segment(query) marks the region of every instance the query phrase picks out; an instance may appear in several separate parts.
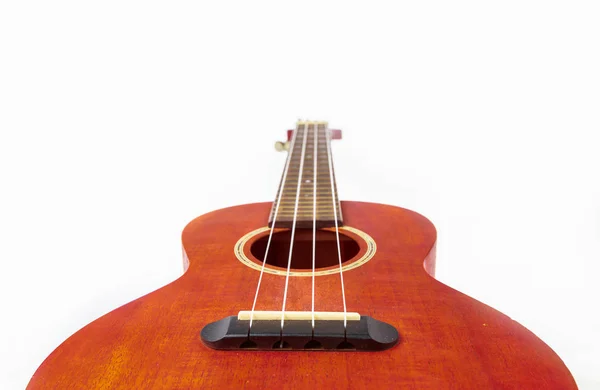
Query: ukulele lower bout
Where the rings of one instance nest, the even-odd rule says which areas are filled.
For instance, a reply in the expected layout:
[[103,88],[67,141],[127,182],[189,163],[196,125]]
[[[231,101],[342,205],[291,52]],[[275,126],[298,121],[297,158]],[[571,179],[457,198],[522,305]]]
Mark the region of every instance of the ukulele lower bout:
[[[360,267],[343,273],[348,309],[386,322],[400,331],[399,340],[394,347],[375,353],[315,353],[311,350],[299,351],[269,351],[243,352],[212,349],[202,342],[199,333],[207,325],[251,307],[259,272],[240,263],[231,251],[241,236],[264,225],[264,215],[269,212],[270,202],[231,207],[203,215],[188,224],[182,236],[186,272],[175,281],[106,314],[74,334],[57,348],[38,368],[27,389],[198,389],[333,388],[470,389],[567,390],[576,389],[576,384],[562,360],[535,335],[505,315],[431,278],[435,262],[435,228],[424,217],[405,209],[373,203],[343,202],[345,223],[368,233],[377,241],[377,255]],[[315,277],[318,311],[339,312],[341,308],[339,274]],[[284,277],[264,272],[257,310],[281,309]],[[302,300],[311,293],[311,277],[291,277],[286,313],[310,310],[310,300]]]
[[[399,333],[393,326],[367,316],[361,316],[357,313],[291,312],[285,312],[284,317],[285,321],[280,320],[282,312],[241,312],[236,316],[230,316],[208,324],[201,330],[201,338],[204,344],[211,348],[221,350],[290,350],[295,351],[314,350],[337,351],[379,351],[391,348],[399,341]],[[255,319],[250,326],[250,318]],[[315,319],[313,324],[313,313]]]

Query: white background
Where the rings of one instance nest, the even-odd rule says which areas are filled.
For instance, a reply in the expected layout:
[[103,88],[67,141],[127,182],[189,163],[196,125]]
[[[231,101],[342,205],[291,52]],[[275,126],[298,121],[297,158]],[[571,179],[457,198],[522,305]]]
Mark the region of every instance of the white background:
[[543,338],[565,361],[582,389],[600,389],[600,320],[598,314],[600,243],[599,125],[600,83],[600,14],[597,2],[556,1],[452,2],[303,2],[51,2],[5,1],[0,6],[0,301],[0,389],[22,389],[43,359],[66,337],[97,317],[181,275],[180,231],[191,218],[216,208],[273,199],[286,154],[273,152],[273,145],[298,118],[323,119],[344,130],[344,139],[333,146],[340,198],[394,204],[418,211],[433,220],[439,230],[438,279],[508,314]]

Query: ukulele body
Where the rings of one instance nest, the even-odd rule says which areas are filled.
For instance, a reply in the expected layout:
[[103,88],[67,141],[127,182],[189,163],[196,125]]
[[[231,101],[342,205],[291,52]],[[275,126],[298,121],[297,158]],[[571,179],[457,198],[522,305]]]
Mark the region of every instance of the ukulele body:
[[[505,315],[443,284],[434,279],[436,230],[427,219],[409,210],[386,205],[357,202],[342,202],[344,224],[368,234],[377,245],[371,259],[343,272],[347,309],[391,324],[399,331],[400,342],[390,349],[376,352],[300,351],[221,351],[208,348],[200,341],[200,332],[206,324],[251,309],[260,272],[237,259],[234,249],[240,238],[250,232],[265,226],[271,203],[248,204],[215,211],[196,218],[183,230],[183,241],[185,273],[172,283],[110,312],[81,329],[59,346],[40,366],[29,383],[28,389],[101,389],[282,388],[523,389],[573,389],[577,387],[565,364],[547,345],[525,328]],[[315,276],[315,310],[343,312],[340,275],[333,273]],[[264,272],[256,310],[281,310],[285,275]],[[285,310],[311,311],[311,277],[291,276]],[[359,241],[361,254],[374,249]]]

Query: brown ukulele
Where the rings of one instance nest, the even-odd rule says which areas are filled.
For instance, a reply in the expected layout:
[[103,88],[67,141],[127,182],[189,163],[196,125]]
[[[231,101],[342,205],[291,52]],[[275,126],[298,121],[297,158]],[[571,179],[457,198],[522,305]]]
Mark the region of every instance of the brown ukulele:
[[530,331],[501,313],[435,280],[436,230],[430,221],[413,211],[389,205],[360,202],[339,202],[331,153],[331,139],[341,138],[341,131],[329,130],[325,122],[299,121],[295,130],[288,132],[288,142],[277,145],[280,150],[289,150],[275,202],[248,204],[214,211],[192,220],[183,230],[184,274],[174,282],[117,309],[92,322],[66,340],[40,366],[29,383],[28,389],[120,389],[271,388],[468,389],[576,389],[571,373],[557,355]]

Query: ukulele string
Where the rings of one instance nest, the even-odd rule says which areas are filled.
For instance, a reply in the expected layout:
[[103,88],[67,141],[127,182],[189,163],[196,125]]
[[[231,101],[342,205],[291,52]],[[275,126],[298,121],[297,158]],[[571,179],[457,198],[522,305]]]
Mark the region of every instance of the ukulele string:
[[294,149],[298,131],[295,131],[292,138],[289,151],[284,169],[283,177],[282,178],[278,196],[276,201],[274,213],[272,221],[272,226],[270,230],[269,235],[261,268],[260,274],[254,299],[250,314],[250,318],[248,332],[249,334],[253,323],[253,317],[256,306],[261,284],[263,277],[267,258],[274,231],[283,192],[292,156]]
[[334,185],[333,168],[331,152],[331,130],[326,129],[328,162],[329,167],[329,171],[331,186],[332,202],[334,213],[334,220],[336,237],[338,258],[339,262],[339,269],[341,285],[343,306],[344,314],[344,331],[346,331],[347,319],[347,314],[345,293],[342,263],[340,243],[338,222],[337,218],[336,197]]
[[[302,181],[303,168],[306,149],[308,129],[308,122],[305,122],[301,153],[297,187],[291,233],[290,244],[286,276],[283,299],[281,314],[281,332],[283,332],[286,301],[290,274],[294,240],[297,217],[299,202],[299,198]],[[283,347],[282,343],[281,347]]]
[[317,175],[318,145],[318,140],[319,128],[317,123],[313,127],[314,130],[313,135],[314,140],[312,153],[313,161],[313,226],[312,249],[312,300],[311,298],[312,306],[311,310],[313,335],[314,335],[315,319],[315,283],[316,249],[316,232],[317,210]]

